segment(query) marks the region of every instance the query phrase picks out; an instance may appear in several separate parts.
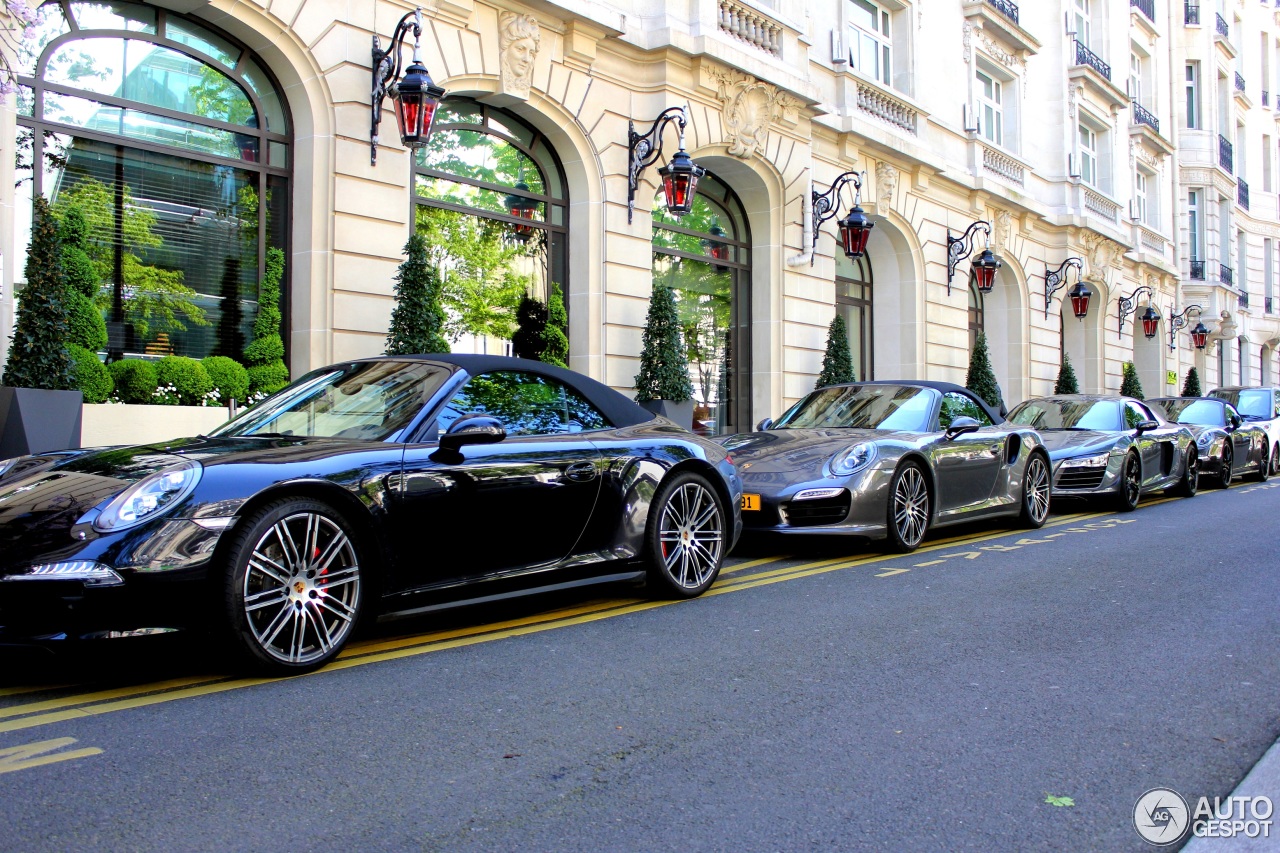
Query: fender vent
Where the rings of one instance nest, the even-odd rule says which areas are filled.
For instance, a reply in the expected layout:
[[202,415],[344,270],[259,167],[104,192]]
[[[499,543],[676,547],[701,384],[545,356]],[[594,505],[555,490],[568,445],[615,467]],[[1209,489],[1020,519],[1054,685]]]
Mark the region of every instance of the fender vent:
[[1021,436],[1013,434],[1007,438],[1006,453],[1006,464],[1012,465],[1019,458],[1022,441]]

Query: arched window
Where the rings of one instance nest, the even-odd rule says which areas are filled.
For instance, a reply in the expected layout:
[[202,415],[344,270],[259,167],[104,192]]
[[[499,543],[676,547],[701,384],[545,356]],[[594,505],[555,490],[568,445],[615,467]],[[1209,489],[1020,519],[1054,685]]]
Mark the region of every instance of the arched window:
[[98,302],[109,322],[109,356],[226,355],[241,360],[257,313],[257,296],[269,249],[278,249],[287,259],[290,129],[284,102],[266,69],[244,46],[204,25],[163,9],[131,3],[48,2],[38,9],[34,36],[18,55],[18,121],[17,156],[19,244],[29,241],[32,197],[43,194],[59,214],[77,206],[89,220],[89,253],[99,278]]
[[[415,154],[414,165],[415,228],[426,236],[432,259],[442,275],[442,298],[449,315],[450,337],[464,336],[454,351],[509,352],[518,304],[527,294],[548,306],[555,298],[563,308],[568,302],[567,255],[568,215],[567,185],[559,159],[544,136],[512,114],[467,98],[450,97],[439,107],[430,143]],[[567,335],[567,312],[555,320]]]
[[869,253],[864,253],[860,258],[850,260],[843,252],[836,252],[836,293],[835,298],[837,309],[845,319],[854,366],[854,380],[867,381],[874,378],[873,359],[873,267]]
[[970,352],[976,347],[977,335],[985,330],[985,311],[983,294],[971,283],[968,289],[968,323],[970,346]]
[[723,434],[748,430],[751,422],[750,261],[750,241],[745,213],[736,195],[710,172],[700,180],[691,213],[679,219],[667,214],[663,192],[659,191],[653,204],[653,282],[667,284],[675,293],[695,396],[695,430],[705,434]]

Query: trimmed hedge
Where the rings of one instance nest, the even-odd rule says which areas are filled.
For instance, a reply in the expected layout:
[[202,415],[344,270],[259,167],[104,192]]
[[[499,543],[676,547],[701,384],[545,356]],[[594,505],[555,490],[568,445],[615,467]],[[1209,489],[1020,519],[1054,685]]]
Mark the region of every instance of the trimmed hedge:
[[69,293],[67,296],[70,308],[68,315],[68,344],[77,345],[94,352],[105,350],[107,346],[108,336],[106,324],[101,312],[91,299],[79,293]]
[[82,391],[84,403],[104,403],[112,392],[114,384],[108,369],[99,359],[96,353],[76,344],[71,344],[67,347],[73,363],[73,369],[77,388]]
[[154,395],[158,385],[158,379],[155,362],[141,359],[125,359],[114,362],[107,366],[113,380],[117,394],[122,402],[136,404],[151,404],[155,402]]
[[219,402],[223,405],[228,405],[232,399],[242,405],[246,403],[249,392],[250,380],[247,370],[238,362],[231,358],[223,356],[210,356],[200,362],[205,369],[214,387],[220,394]]
[[203,405],[205,397],[214,387],[211,378],[201,362],[195,359],[181,356],[167,356],[156,361],[157,385],[162,388],[170,385],[174,387],[177,400],[153,401],[154,402],[166,402],[170,404],[191,405],[197,406]]

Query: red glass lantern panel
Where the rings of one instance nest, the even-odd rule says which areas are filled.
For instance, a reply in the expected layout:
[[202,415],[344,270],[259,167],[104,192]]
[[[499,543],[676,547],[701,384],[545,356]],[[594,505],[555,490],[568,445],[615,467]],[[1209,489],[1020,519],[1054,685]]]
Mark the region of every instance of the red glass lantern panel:
[[1140,318],[1144,336],[1148,339],[1154,338],[1158,331],[1160,315],[1152,306],[1148,305]]
[[682,217],[691,211],[698,181],[705,173],[706,169],[697,165],[682,147],[665,167],[659,168],[659,174],[662,180],[668,214],[677,217]]
[[[532,221],[536,220],[539,207],[539,202],[525,196],[513,193],[506,196],[506,206],[510,215],[519,219]],[[523,242],[528,240],[533,234],[535,229],[532,225],[520,224],[513,224],[512,229],[517,239]],[[513,188],[518,191],[529,191],[528,185],[521,180]]]
[[1002,263],[989,249],[984,249],[980,256],[972,264],[972,273],[975,285],[980,292],[989,293],[993,290],[996,275]]
[[1190,334],[1194,346],[1197,350],[1201,350],[1205,349],[1207,342],[1208,330],[1202,322],[1198,322],[1196,326],[1191,330]]
[[416,58],[396,85],[393,93],[396,116],[402,143],[409,148],[419,148],[425,146],[429,139],[436,110],[445,93],[443,88],[434,85],[424,66]]
[[1073,312],[1076,317],[1082,319],[1087,315],[1092,293],[1082,282],[1078,282],[1069,292]]
[[865,253],[871,230],[874,226],[860,207],[855,205],[850,211],[846,217],[838,222],[840,240],[842,248],[847,257],[852,260],[862,257]]

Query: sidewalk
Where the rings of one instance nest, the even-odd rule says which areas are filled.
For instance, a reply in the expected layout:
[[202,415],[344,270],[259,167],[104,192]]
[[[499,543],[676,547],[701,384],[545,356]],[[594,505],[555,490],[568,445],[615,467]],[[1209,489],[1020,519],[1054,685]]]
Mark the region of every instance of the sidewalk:
[[[1280,815],[1273,814],[1271,818],[1272,824],[1270,837],[1249,838],[1242,836],[1230,838],[1192,838],[1181,848],[1186,853],[1257,853],[1280,850]],[[1233,792],[1232,796],[1269,797],[1274,805],[1280,805],[1280,741],[1276,741]]]

